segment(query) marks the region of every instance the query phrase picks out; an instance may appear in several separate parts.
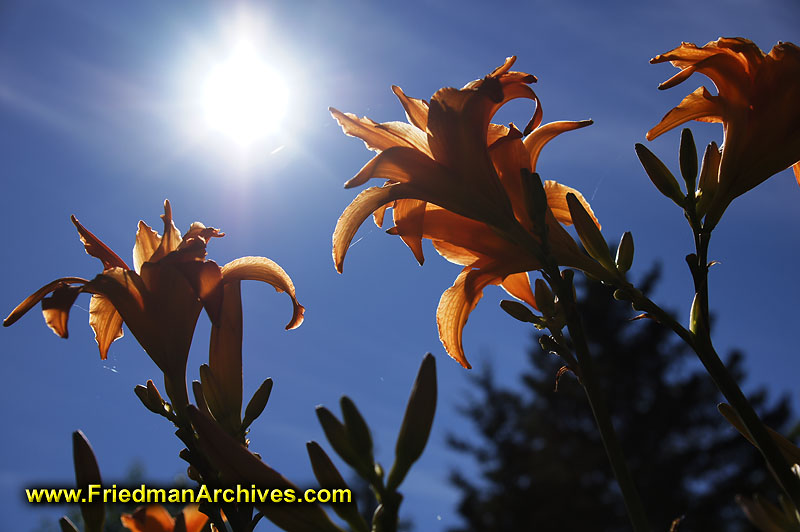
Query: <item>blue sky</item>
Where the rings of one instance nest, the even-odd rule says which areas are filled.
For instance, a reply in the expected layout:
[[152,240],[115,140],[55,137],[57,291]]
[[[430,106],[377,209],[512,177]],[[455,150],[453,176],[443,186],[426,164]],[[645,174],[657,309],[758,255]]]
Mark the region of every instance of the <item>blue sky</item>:
[[[169,198],[181,231],[197,219],[228,234],[209,245],[209,257],[221,263],[243,255],[264,255],[278,262],[292,276],[308,319],[297,331],[282,330],[292,311],[287,297],[255,283],[245,285],[245,391],[250,394],[268,375],[276,381],[269,407],[251,431],[252,446],[274,467],[302,485],[312,480],[303,442],[324,439],[313,412],[317,403],[335,407],[341,394],[350,394],[374,429],[380,460],[387,466],[409,388],[424,352],[435,353],[440,377],[440,405],[429,449],[405,483],[405,512],[421,530],[439,530],[456,523],[456,492],[445,482],[448,470],[466,465],[443,444],[447,432],[468,430],[455,411],[470,389],[467,373],[447,357],[437,337],[434,315],[438,299],[459,272],[428,247],[422,269],[399,240],[366,223],[346,259],[343,276],[333,270],[330,241],[337,217],[356,194],[341,187],[371,156],[360,141],[345,137],[327,112],[328,105],[383,121],[404,119],[390,86],[397,83],[410,95],[426,99],[441,86],[458,86],[487,74],[510,54],[520,57],[514,68],[535,74],[546,121],[594,118],[594,126],[564,135],[545,148],[537,170],[544,176],[580,189],[591,203],[609,241],[631,229],[637,246],[634,275],[659,260],[666,268],[656,300],[687,315],[692,293],[683,255],[691,251],[691,236],[680,212],[651,186],[634,155],[633,144],[691,89],[710,82],[700,76],[664,93],[655,88],[676,71],[670,65],[648,65],[649,58],[687,41],[703,44],[722,36],[746,36],[766,50],[779,40],[800,42],[800,9],[793,1],[553,2],[377,2],[215,3],[11,1],[0,4],[0,155],[3,193],[0,202],[6,225],[0,299],[7,312],[37,287],[65,274],[90,277],[99,272],[97,261],[85,255],[69,218],[72,213],[127,261],[139,218],[157,226],[163,200]],[[0,333],[4,380],[0,395],[6,430],[0,445],[0,523],[29,531],[43,518],[55,519],[64,508],[30,507],[22,502],[23,486],[72,482],[70,432],[80,427],[93,442],[105,479],[120,479],[134,460],[141,461],[152,478],[164,483],[184,469],[170,425],[145,410],[131,390],[159,373],[129,334],[112,346],[108,360],[100,361],[87,320],[88,297],[73,308],[68,342],[49,333],[37,311]],[[797,409],[795,303],[800,297],[796,275],[800,189],[787,171],[733,202],[712,240],[712,296],[720,351],[736,346],[747,352],[748,386],[767,385],[777,394],[788,394]],[[199,125],[199,74],[225,53],[231,33],[243,19],[257,35],[262,60],[278,72],[290,91],[283,120],[248,153]],[[476,370],[490,360],[500,378],[513,383],[531,345],[530,332],[499,310],[500,289],[489,289],[465,329],[465,348]],[[192,379],[207,356],[208,325],[201,316],[189,364]],[[647,145],[676,169],[678,130]],[[722,137],[719,125],[692,125],[699,146]],[[531,105],[515,102],[499,118],[525,124]]]

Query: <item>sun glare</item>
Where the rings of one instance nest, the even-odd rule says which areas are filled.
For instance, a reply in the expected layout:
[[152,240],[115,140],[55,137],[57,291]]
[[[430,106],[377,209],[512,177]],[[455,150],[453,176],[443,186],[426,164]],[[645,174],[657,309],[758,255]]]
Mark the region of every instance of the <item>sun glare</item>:
[[226,136],[239,145],[247,146],[271,134],[276,132],[286,111],[288,100],[288,89],[280,74],[274,71],[263,61],[255,47],[246,43],[239,43],[224,61],[213,66],[208,73],[202,87],[202,104],[207,127]]

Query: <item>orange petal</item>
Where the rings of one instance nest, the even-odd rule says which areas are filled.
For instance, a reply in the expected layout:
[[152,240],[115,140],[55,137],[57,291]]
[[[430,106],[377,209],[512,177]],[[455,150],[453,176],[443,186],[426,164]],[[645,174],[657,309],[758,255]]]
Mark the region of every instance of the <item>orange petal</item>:
[[163,506],[159,505],[150,505],[137,508],[133,514],[122,514],[120,518],[123,526],[127,528],[132,532],[172,532],[174,527],[174,520]]
[[[429,205],[426,211],[423,236],[432,240],[436,246],[442,242],[468,251],[469,256],[500,258],[510,255],[518,255],[525,253],[506,240],[501,237],[486,224],[459,215],[439,207]],[[449,260],[461,264],[450,257],[443,254]],[[455,251],[451,246],[444,249]]]
[[149,260],[152,262],[156,262],[177,249],[181,242],[181,236],[180,232],[173,223],[171,205],[169,201],[165,199],[164,206],[165,213],[161,216],[164,226],[164,231],[158,247]]
[[[194,260],[187,262],[178,262],[176,266],[190,283],[195,293],[202,303],[212,323],[218,323],[222,306],[223,295],[222,290],[223,279],[220,267],[213,261],[200,261]],[[175,256],[179,251],[173,253],[169,257]]]
[[535,300],[530,281],[529,276],[527,272],[522,272],[518,273],[512,274],[503,279],[501,286],[512,296],[531,305],[534,308],[538,310]]
[[647,132],[646,137],[648,140],[652,140],[664,133],[690,120],[705,119],[705,121],[722,121],[723,110],[719,101],[719,97],[711,95],[705,87],[699,87],[697,90],[685,97],[679,105],[668,112],[657,125]]
[[580,192],[575,189],[551,180],[546,180],[544,186],[548,205],[556,219],[560,222],[567,225],[572,225],[572,220],[566,198],[567,194],[574,194],[577,199],[591,217],[598,229],[602,228],[588,202]]
[[371,178],[381,178],[397,182],[412,182],[423,183],[433,181],[432,185],[447,179],[447,175],[441,166],[425,154],[415,149],[403,146],[395,146],[386,149],[371,160],[351,179],[345,183],[345,188],[351,188],[365,184]]
[[800,185],[800,161],[798,161],[798,162],[792,165],[792,168],[798,185]]
[[470,314],[482,296],[483,289],[489,284],[497,284],[501,280],[494,272],[469,269],[465,268],[459,275],[453,285],[442,294],[437,310],[437,323],[440,339],[447,353],[467,369],[472,369],[464,354],[462,338],[464,327]]
[[98,238],[81,224],[73,214],[71,220],[78,230],[80,238],[84,245],[86,253],[101,260],[105,269],[119,267],[129,269],[123,260]]
[[518,221],[528,230],[532,230],[532,223],[529,216],[522,181],[522,169],[530,170],[528,154],[522,140],[510,131],[508,136],[495,142],[490,148],[489,153],[498,176],[511,202],[513,211]]
[[427,126],[428,112],[429,108],[428,103],[424,100],[409,97],[405,95],[401,88],[393,85],[392,90],[398,98],[405,110],[407,118],[411,124],[415,126],[423,132],[427,130]]
[[345,134],[362,139],[365,143],[368,149],[380,152],[394,146],[403,146],[413,148],[425,153],[430,154],[426,132],[410,124],[402,122],[396,122],[378,123],[366,117],[360,118],[350,113],[343,113],[334,108],[329,108],[330,112],[340,125]]
[[208,520],[208,516],[198,510],[198,505],[193,504],[191,505],[187,505],[182,511],[186,526],[186,532],[200,532],[203,528]]
[[133,253],[134,269],[139,274],[141,270],[141,265],[145,262],[149,261],[154,254],[160,243],[161,236],[143,221],[139,221]]
[[60,287],[65,285],[78,284],[84,285],[90,281],[75,277],[65,277],[53,281],[44,286],[29,296],[18,305],[4,320],[3,325],[7,327],[13,324],[38,303],[46,296]]
[[209,242],[211,238],[219,238],[225,236],[224,234],[217,229],[212,227],[207,227],[200,222],[193,222],[187,232],[183,236],[178,248],[179,249],[191,243],[192,240],[198,239],[205,244]]
[[68,330],[67,326],[68,322],[69,312],[76,298],[81,291],[81,287],[73,287],[66,284],[62,284],[54,290],[50,296],[44,297],[41,301],[43,314],[47,325],[54,333],[63,338],[68,338]]
[[540,153],[545,144],[560,134],[564,132],[582,128],[593,124],[593,120],[584,120],[582,121],[562,121],[552,122],[537,128],[524,139],[524,144],[529,153],[530,159],[529,163],[531,171],[535,172],[538,159]]
[[305,309],[297,300],[294,286],[290,277],[278,264],[267,258],[250,256],[234,260],[222,267],[222,275],[225,283],[244,280],[255,280],[269,283],[279,292],[286,292],[292,300],[293,308],[292,318],[286,327],[287,330],[296,328],[303,322]]
[[393,216],[397,232],[401,237],[404,242],[412,251],[420,266],[424,263],[424,258],[422,246],[422,239],[424,219],[426,207],[426,202],[412,199],[405,199],[401,200],[397,200],[393,208]]
[[[165,294],[157,301],[153,301],[142,278],[134,272],[120,268],[114,268],[97,276],[84,287],[84,291],[105,296],[121,316],[131,332],[140,344],[163,371],[167,362],[177,357],[177,351],[171,344],[172,337],[176,332],[171,330],[171,322],[183,317],[169,312],[176,307],[174,303],[162,306],[158,304],[173,298]],[[148,272],[154,264],[149,262],[142,266],[144,276],[153,276],[152,272]],[[165,284],[177,277],[178,287],[181,281],[191,289],[181,275],[177,274],[166,280]]]
[[473,251],[446,241],[436,240],[432,240],[431,242],[438,253],[444,258],[452,263],[464,266],[472,266],[485,257]]
[[659,89],[668,89],[682,82],[695,72],[702,73],[712,80],[717,88],[719,96],[730,104],[745,108],[748,104],[748,97],[751,91],[752,79],[747,73],[745,66],[736,58],[724,53],[719,53],[697,62],[686,67],[671,78],[659,85]]
[[123,336],[123,332],[122,328],[123,320],[121,316],[116,310],[110,300],[104,296],[99,294],[94,294],[91,299],[89,313],[89,323],[95,333],[95,339],[98,345],[102,361],[107,358],[107,354],[111,344],[117,339]]
[[382,228],[385,215],[387,208],[394,206],[392,205],[386,204],[376,209],[373,213],[373,220],[377,227]]
[[704,47],[699,47],[692,43],[688,43],[684,42],[679,46],[668,52],[656,56],[650,60],[650,64],[655,64],[669,61],[679,68],[683,68],[683,64],[690,64],[699,61],[719,52],[715,48],[710,46],[715,43],[709,43]]
[[337,271],[341,274],[345,256],[352,240],[362,223],[376,210],[402,196],[405,188],[402,184],[391,184],[383,187],[371,187],[361,192],[348,206],[338,220],[333,235],[333,259]]

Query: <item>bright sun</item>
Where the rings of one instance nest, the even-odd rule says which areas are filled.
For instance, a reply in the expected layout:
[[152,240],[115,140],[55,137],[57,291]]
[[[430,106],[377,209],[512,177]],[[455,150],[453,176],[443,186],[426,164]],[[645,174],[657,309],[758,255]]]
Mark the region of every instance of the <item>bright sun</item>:
[[282,77],[268,67],[260,57],[256,48],[247,43],[239,43],[224,61],[214,66],[208,73],[202,87],[202,104],[207,126],[212,130],[222,134],[241,146],[248,146],[276,132],[286,111],[288,100],[288,89]]

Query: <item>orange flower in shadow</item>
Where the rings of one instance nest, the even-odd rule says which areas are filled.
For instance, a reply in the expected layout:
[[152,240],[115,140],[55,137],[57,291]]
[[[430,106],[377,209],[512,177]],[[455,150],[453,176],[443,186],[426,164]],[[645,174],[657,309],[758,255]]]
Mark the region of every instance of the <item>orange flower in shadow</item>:
[[186,365],[193,334],[201,309],[205,308],[212,322],[217,324],[221,318],[223,289],[226,284],[248,279],[265,281],[290,296],[295,309],[287,330],[299,326],[303,320],[304,308],[297,301],[292,281],[282,268],[272,261],[263,257],[243,257],[221,267],[213,261],[205,260],[207,243],[211,238],[224,236],[219,231],[195,221],[183,237],[174,225],[170,205],[167,200],[163,216],[164,232],[161,236],[140,220],[133,253],[134,269],[129,266],[73,216],[72,220],[88,254],[99,259],[103,265],[103,272],[90,281],[76,277],[60,278],[42,287],[17,306],[3,322],[4,326],[10,326],[41,301],[43,313],[47,324],[58,336],[68,338],[67,321],[72,304],[80,293],[91,293],[89,320],[99,347],[101,358],[105,359],[112,342],[122,336],[122,323],[126,324],[146,352],[164,373],[168,393],[178,407],[186,402],[185,375]]
[[162,505],[149,505],[137,508],[133,514],[122,514],[120,519],[123,526],[133,532],[200,532],[208,521],[208,517],[200,512],[196,505],[187,505],[177,517],[173,518]]
[[740,38],[721,38],[700,48],[690,43],[683,43],[672,51],[656,56],[650,63],[670,62],[682,71],[660,85],[659,89],[667,89],[682,82],[696,71],[710,78],[718,89],[718,96],[711,95],[705,87],[700,87],[688,96],[647,133],[648,141],[689,120],[723,123],[724,142],[712,199],[708,209],[707,224],[713,227],[732,200],[763,182],[771,176],[793,165],[795,175],[800,185],[800,48],[790,43],[779,43],[766,55],[751,41]]
[[[405,109],[409,123],[395,122],[381,123],[330,109],[346,134],[360,138],[377,154],[345,187],[360,186],[372,178],[387,179],[383,186],[369,188],[360,193],[339,218],[333,237],[333,259],[340,273],[346,253],[356,231],[371,213],[380,227],[387,208],[392,208],[394,226],[387,232],[401,237],[419,262],[423,264],[422,238],[430,239],[440,255],[464,268],[452,287],[443,294],[436,314],[440,338],[448,354],[469,369],[462,345],[463,327],[487,285],[498,284],[515,297],[536,307],[527,272],[541,268],[542,247],[525,197],[525,177],[530,178],[543,145],[562,132],[590,125],[592,121],[556,122],[541,126],[542,112],[538,98],[529,85],[537,80],[533,75],[510,70],[515,58],[510,56],[503,65],[481,80],[473,81],[461,89],[445,88],[436,92],[429,103],[406,96],[397,86],[392,88]],[[579,268],[602,276],[602,270],[596,262],[583,254],[561,224],[571,224],[566,195],[573,192],[591,214],[589,206],[578,191],[550,180],[545,183],[548,207],[544,217],[548,227],[549,250],[561,265]],[[536,102],[536,112],[522,133],[512,124],[508,127],[490,123],[499,107],[515,98],[528,98]]]

